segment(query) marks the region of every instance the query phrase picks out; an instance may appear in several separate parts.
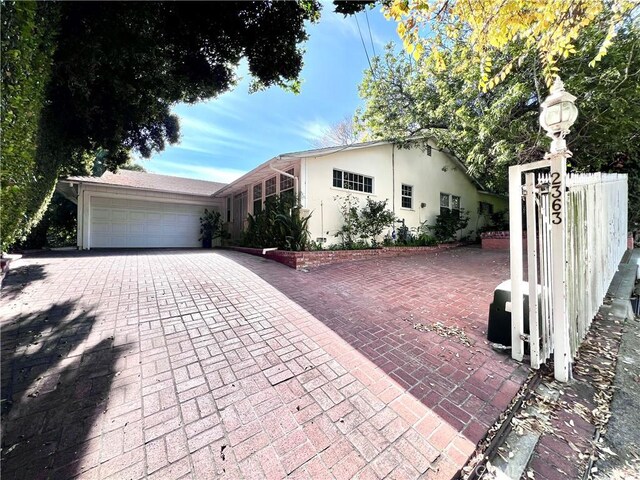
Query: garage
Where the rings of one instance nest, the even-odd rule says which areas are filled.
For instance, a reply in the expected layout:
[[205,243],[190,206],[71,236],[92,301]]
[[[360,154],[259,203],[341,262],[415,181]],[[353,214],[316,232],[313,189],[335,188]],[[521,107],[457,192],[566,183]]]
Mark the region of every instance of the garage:
[[200,247],[199,235],[200,229],[200,218],[205,207],[193,205],[96,197],[91,203],[90,223],[91,239],[91,248],[140,248],[163,247]]
[[200,235],[200,218],[206,209],[222,212],[221,200],[212,198],[213,193],[225,185],[221,183],[141,172],[123,170],[117,173],[106,172],[101,177],[69,177],[58,184],[58,191],[77,204],[77,241],[79,249],[104,248],[196,248],[201,246]]

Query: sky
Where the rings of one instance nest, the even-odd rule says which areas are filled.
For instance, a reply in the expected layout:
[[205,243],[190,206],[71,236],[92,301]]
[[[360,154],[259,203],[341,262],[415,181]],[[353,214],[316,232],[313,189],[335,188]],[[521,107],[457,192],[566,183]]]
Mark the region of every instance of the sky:
[[399,43],[394,22],[385,20],[379,8],[357,14],[362,40],[355,18],[334,13],[331,2],[323,2],[322,16],[319,22],[306,27],[309,38],[305,44],[304,65],[300,77],[302,81],[301,93],[296,95],[276,87],[249,95],[250,78],[246,74],[246,66],[241,65],[238,74],[242,78],[234,89],[208,101],[193,105],[179,104],[173,110],[180,118],[181,142],[146,160],[135,159],[150,172],[221,182],[231,182],[258,165],[282,153],[311,149],[313,139],[321,136],[328,127],[353,114],[362,101],[358,94],[358,86],[368,65],[363,39],[369,56],[382,53],[385,45],[391,41]]

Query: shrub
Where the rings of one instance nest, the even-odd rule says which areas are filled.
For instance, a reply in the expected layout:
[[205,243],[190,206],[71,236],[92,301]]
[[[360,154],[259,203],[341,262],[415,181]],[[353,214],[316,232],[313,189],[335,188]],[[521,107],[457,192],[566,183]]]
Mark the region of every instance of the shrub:
[[341,239],[340,244],[340,248],[345,249],[352,249],[360,235],[360,225],[358,207],[356,198],[350,194],[343,197],[337,196],[333,199],[339,202],[339,209],[343,219],[343,224],[335,235]]
[[387,200],[381,201],[375,201],[367,196],[366,203],[362,208],[359,215],[359,221],[361,233],[361,237],[370,241],[372,247],[378,246],[377,238],[381,235],[385,228],[392,224],[395,218],[394,213],[387,209]]
[[39,167],[36,157],[38,148],[47,140],[39,130],[43,109],[47,83],[50,77],[55,34],[51,26],[56,23],[57,6],[47,2],[5,2],[0,3],[2,23],[1,34],[2,68],[2,86],[0,100],[2,113],[0,122],[2,159],[0,177],[0,251],[5,250],[19,240],[24,240],[29,231],[45,214],[46,208],[42,208],[43,200],[52,197],[57,171]]
[[454,240],[457,233],[467,227],[470,217],[467,211],[463,209],[458,211],[446,209],[441,212],[441,214],[436,217],[435,225],[425,227],[431,231],[438,242],[445,242]]
[[378,238],[382,233],[386,227],[390,226],[394,221],[394,213],[387,209],[387,200],[381,201],[375,201],[368,196],[364,206],[360,207],[356,198],[349,194],[343,197],[339,195],[333,198],[339,202],[339,209],[343,218],[343,224],[338,231],[335,236],[341,239],[339,246],[343,249],[360,249],[378,246]]
[[52,200],[43,216],[42,220],[32,228],[26,238],[15,243],[13,247],[19,250],[64,247],[75,246],[77,241],[76,231],[77,217],[77,206],[59,193],[57,191],[53,196]]
[[276,247],[280,249],[296,251],[305,250],[309,243],[309,235],[308,224],[311,214],[305,217],[301,216],[301,208],[296,198],[290,195],[282,196],[275,195],[268,198],[262,210],[253,214],[248,214],[248,227],[245,233],[243,244],[250,247]]
[[221,214],[216,211],[205,209],[203,215],[200,219],[201,226],[200,231],[201,235],[200,240],[202,240],[204,245],[210,247],[213,239],[223,237],[223,224]]

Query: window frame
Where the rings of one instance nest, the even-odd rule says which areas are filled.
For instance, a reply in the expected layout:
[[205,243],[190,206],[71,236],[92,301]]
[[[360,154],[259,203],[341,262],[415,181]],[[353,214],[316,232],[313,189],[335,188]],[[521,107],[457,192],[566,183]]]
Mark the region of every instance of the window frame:
[[[414,186],[412,185],[401,183],[401,208],[406,209],[413,210],[413,198]],[[405,206],[405,200],[408,199],[409,206]],[[408,189],[408,194],[406,194],[405,189]]]
[[[253,207],[253,214],[260,212],[262,209],[263,199],[262,195],[263,187],[262,181],[260,183],[253,185],[252,189]],[[259,192],[257,196],[256,192]],[[256,207],[257,204],[257,209]]]
[[[374,194],[374,177],[369,176],[335,168],[332,168],[332,187],[352,192],[368,194]],[[353,186],[362,186],[362,189],[354,188],[350,188],[346,185]],[[340,175],[336,175],[337,172]]]
[[[295,189],[295,183],[293,178],[280,174],[279,177],[279,181],[280,193]],[[295,171],[293,167],[284,172],[293,176]]]
[[[277,190],[278,184],[276,175],[274,175],[264,181],[264,194],[263,196],[265,200],[270,197],[275,195],[278,193]],[[270,194],[269,192],[269,188],[268,183],[270,182],[273,181],[273,190]]]
[[[460,195],[456,195],[444,192],[440,192],[440,214],[443,214],[443,208],[452,212],[457,212],[458,217],[462,210],[462,198]],[[457,208],[453,208],[453,203],[454,205],[453,199],[458,198],[458,204]],[[442,201],[445,195],[447,198],[447,205],[445,206]]]

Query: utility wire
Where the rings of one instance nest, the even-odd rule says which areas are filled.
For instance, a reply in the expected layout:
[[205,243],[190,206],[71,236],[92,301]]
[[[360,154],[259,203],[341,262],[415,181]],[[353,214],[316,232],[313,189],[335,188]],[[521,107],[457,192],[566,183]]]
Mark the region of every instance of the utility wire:
[[358,21],[357,14],[353,16],[355,18],[358,30],[361,40],[363,47],[371,73],[372,73],[373,76],[373,72],[371,62],[368,53]]
[[374,44],[372,37],[372,33],[370,27],[367,10],[365,6],[365,15],[369,32],[370,40],[374,58],[376,55]]

